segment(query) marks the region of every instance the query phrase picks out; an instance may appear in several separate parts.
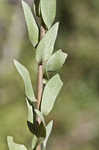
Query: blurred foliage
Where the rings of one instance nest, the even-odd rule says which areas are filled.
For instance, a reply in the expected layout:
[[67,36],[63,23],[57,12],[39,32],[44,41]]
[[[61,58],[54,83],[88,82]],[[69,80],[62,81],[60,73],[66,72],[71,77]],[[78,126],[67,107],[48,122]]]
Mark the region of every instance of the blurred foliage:
[[[64,82],[64,86],[59,98],[56,103],[54,110],[49,117],[49,119],[54,118],[54,127],[52,136],[49,142],[49,149],[56,150],[54,149],[61,150],[97,150],[99,147],[99,83],[99,32],[99,0],[61,0],[63,1],[57,0],[57,15],[56,20],[60,20],[60,26],[59,35],[57,41],[56,47],[58,50],[61,46],[64,51],[68,53],[68,59],[61,72],[62,78]],[[6,140],[6,135],[13,135],[18,143],[23,143],[27,145],[31,142],[29,132],[26,126],[26,110],[24,96],[24,88],[23,83],[21,79],[16,71],[14,67],[8,72],[6,72],[2,75],[0,72],[0,149],[5,150],[7,149]],[[8,35],[9,28],[11,24],[11,19],[16,7],[20,7],[20,4],[12,3],[11,0],[1,0],[0,3],[0,62],[3,58],[3,47],[6,43],[6,39],[9,38]],[[19,54],[18,58],[30,71],[34,87],[36,92],[36,76],[35,72],[36,68],[34,56],[35,50],[34,52],[32,46],[29,41],[26,31],[24,38],[22,41],[21,50]],[[17,22],[19,20],[13,20]]]

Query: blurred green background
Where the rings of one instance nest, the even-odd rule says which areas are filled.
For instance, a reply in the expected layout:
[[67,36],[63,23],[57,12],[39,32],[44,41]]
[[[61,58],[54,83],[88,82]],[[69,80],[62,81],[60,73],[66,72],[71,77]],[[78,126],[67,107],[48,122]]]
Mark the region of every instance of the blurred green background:
[[[47,121],[54,118],[54,126],[53,131],[48,144],[48,149],[55,150],[99,150],[99,0],[57,0],[57,14],[56,21],[59,20],[60,24],[59,35],[56,44],[56,49],[62,48],[66,52],[68,53],[68,58],[60,74],[64,84],[63,88],[53,110],[49,116]],[[26,28],[22,8],[21,10],[20,0],[0,0],[0,150],[8,150],[6,140],[6,136],[9,135],[14,136],[16,142],[25,144],[28,148],[31,141],[32,136],[27,127],[26,121],[27,119],[27,112],[24,95],[24,87],[23,82],[20,77],[13,65],[13,58],[16,58],[28,68],[31,74],[33,85],[36,92],[36,75],[35,58],[34,60],[35,53],[30,42],[29,42]],[[33,0],[26,0],[31,6]]]

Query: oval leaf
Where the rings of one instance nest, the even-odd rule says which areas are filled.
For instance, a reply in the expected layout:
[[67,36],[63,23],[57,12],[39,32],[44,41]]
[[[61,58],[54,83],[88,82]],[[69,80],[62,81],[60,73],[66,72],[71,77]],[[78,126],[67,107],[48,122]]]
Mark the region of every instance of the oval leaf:
[[61,89],[63,84],[61,80],[60,79],[59,75],[58,74],[56,75],[50,79],[45,87],[42,98],[41,106],[41,110],[42,114],[47,115],[49,114],[52,109],[55,102],[56,98],[58,95]]
[[40,42],[37,48],[36,54],[36,58],[38,63],[43,62],[48,60],[48,59],[51,55],[53,51],[55,42],[56,40],[58,30],[59,24],[60,23],[55,23],[57,24],[53,25],[53,27],[46,33],[44,37]]
[[47,142],[52,130],[53,125],[53,121],[54,120],[50,121],[46,127],[46,137],[43,143],[43,150],[47,149],[46,148]]
[[32,106],[26,98],[26,100],[28,111],[28,119],[27,120],[32,123],[34,122],[33,117],[33,107]]
[[56,0],[41,0],[41,11],[43,19],[47,27],[50,28],[52,24],[54,21],[56,14]]
[[62,68],[60,67],[62,67],[64,63],[66,58],[67,58],[67,54],[63,52],[61,51],[63,50],[59,50],[53,54],[49,59],[46,66],[46,71],[58,71],[58,70]]
[[25,87],[25,89],[26,95],[31,102],[35,102],[36,101],[33,90],[31,80],[30,81],[30,76],[28,71],[23,65],[18,62],[19,61],[14,60],[14,65],[15,65],[17,70],[21,76],[24,81]]
[[26,2],[22,1],[22,4],[24,12],[26,22],[29,36],[31,42],[34,47],[36,46],[38,42],[39,30],[33,15],[31,9]]
[[14,143],[13,138],[14,137],[8,136],[7,139],[9,150],[27,150],[27,148],[23,145]]

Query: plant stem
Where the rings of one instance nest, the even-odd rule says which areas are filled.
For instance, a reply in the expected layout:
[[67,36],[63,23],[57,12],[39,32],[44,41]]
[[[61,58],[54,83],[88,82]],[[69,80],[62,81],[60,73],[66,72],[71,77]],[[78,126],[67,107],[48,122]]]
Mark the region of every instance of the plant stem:
[[[38,90],[37,95],[37,108],[40,109],[41,100],[42,98],[43,84],[43,65],[42,64],[38,66],[38,83],[37,92]],[[40,119],[38,117],[38,121],[40,124]]]
[[[37,90],[37,109],[40,109],[41,99],[42,99],[43,85],[43,64],[41,63],[42,64],[38,64],[38,77]],[[43,26],[41,26],[40,33],[40,39],[41,41],[44,36],[45,34],[45,28],[44,30]],[[40,123],[39,119],[38,122]]]
[[[43,84],[43,65],[39,65],[38,68],[38,87],[37,92],[38,90],[37,95],[37,108],[40,109],[41,100],[42,98]],[[37,150],[41,150],[41,146],[40,143],[37,147]],[[37,120],[39,123],[40,125],[41,121],[39,117],[38,116]]]
[[[42,98],[43,86],[43,64],[39,64],[38,67],[38,77],[37,90],[37,108],[39,111],[41,102]],[[44,36],[45,34],[45,29],[41,26],[40,33],[40,39],[41,41]],[[41,150],[41,145],[38,145],[37,148],[37,150]],[[39,123],[40,125],[41,121],[39,117],[38,116],[37,120]]]

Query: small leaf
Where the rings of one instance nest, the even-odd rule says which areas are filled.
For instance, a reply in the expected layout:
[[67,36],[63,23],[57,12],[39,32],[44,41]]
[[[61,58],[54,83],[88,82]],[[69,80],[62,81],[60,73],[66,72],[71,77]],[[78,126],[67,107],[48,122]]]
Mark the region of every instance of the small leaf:
[[62,68],[60,67],[62,67],[64,63],[66,58],[67,58],[67,54],[63,52],[61,51],[63,50],[59,50],[53,54],[49,59],[46,66],[46,71],[58,71],[58,70]]
[[30,78],[29,72],[28,71],[23,65],[18,62],[19,61],[14,60],[14,65],[16,66],[17,70],[21,76],[24,81],[25,87],[25,89],[26,95],[31,102],[35,102],[36,101],[33,90],[32,85]]
[[29,129],[32,134],[38,137],[38,134],[39,124],[36,120],[34,123],[34,124],[28,121],[27,120],[27,124]]
[[9,150],[27,150],[27,148],[23,145],[14,143],[13,138],[14,137],[8,136],[7,139]]
[[38,121],[35,121],[33,125],[31,122],[27,121],[28,129],[29,127],[30,132],[38,138],[43,138],[43,140],[46,136],[46,129],[43,123],[41,122],[39,125]]
[[45,87],[42,98],[41,106],[41,110],[42,114],[47,115],[49,114],[52,109],[55,102],[56,98],[58,95],[61,89],[63,84],[61,80],[60,79],[59,75],[58,74],[56,75],[49,80]]
[[35,111],[38,116],[45,126],[45,121],[44,117],[41,112],[37,109],[35,109]]
[[43,19],[48,28],[50,28],[52,24],[54,21],[56,14],[56,0],[41,0],[41,11]]
[[47,149],[46,148],[47,142],[52,130],[53,125],[53,121],[54,120],[50,121],[46,127],[46,137],[43,143],[43,150]]
[[38,27],[36,23],[33,15],[31,9],[26,2],[22,1],[22,4],[24,12],[26,22],[28,30],[29,37],[31,42],[34,47],[37,45],[38,41],[39,31]]
[[57,24],[53,25],[53,27],[48,31],[40,42],[37,48],[36,53],[36,58],[38,63],[47,61],[51,55],[54,49],[54,45],[56,40],[58,30],[59,24],[60,23],[55,23]]
[[40,139],[41,137],[41,141],[44,140],[45,136],[46,138],[46,128],[43,123],[44,122],[41,122],[39,128],[39,130],[38,135]]
[[28,111],[28,119],[27,120],[32,123],[34,122],[33,117],[33,107],[29,102],[26,98],[26,100]]

